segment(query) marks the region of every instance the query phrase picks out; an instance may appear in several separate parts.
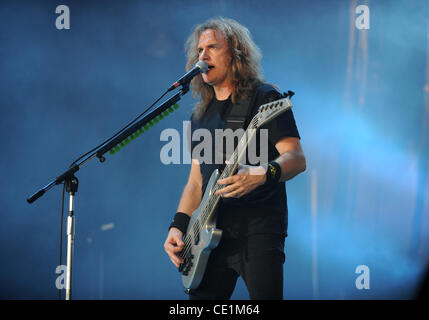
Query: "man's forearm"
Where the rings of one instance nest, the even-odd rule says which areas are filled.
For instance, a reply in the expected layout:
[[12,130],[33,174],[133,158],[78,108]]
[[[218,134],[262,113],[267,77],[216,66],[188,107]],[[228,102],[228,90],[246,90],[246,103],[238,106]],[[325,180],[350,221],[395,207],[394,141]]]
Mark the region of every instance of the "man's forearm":
[[306,170],[306,162],[305,157],[303,152],[299,151],[288,151],[278,157],[275,161],[280,165],[282,174],[279,180],[283,182],[291,179],[300,173]]
[[185,213],[191,216],[193,212],[197,209],[201,202],[201,200],[202,192],[200,187],[194,184],[188,183],[185,187],[180,200],[177,211]]

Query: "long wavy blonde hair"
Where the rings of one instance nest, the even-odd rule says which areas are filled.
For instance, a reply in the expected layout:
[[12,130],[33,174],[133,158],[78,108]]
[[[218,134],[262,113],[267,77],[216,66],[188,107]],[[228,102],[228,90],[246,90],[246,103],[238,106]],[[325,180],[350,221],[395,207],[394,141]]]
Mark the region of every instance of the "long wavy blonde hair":
[[[234,104],[239,99],[248,97],[255,85],[263,82],[263,76],[260,62],[262,55],[260,49],[253,41],[248,29],[232,19],[220,17],[208,20],[201,24],[196,26],[193,32],[186,41],[185,49],[187,56],[186,70],[190,70],[199,61],[198,46],[199,40],[201,33],[209,29],[216,30],[226,39],[231,57],[231,68],[230,72],[233,88],[231,99]],[[214,88],[203,81],[201,73],[192,80],[191,84],[193,96],[199,100],[194,109],[194,115],[198,120],[205,113],[210,102],[214,97]]]

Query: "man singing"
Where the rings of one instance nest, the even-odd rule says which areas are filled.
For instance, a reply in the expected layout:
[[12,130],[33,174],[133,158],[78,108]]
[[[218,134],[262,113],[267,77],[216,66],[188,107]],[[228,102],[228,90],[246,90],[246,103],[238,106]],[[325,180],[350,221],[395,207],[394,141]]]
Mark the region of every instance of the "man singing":
[[[268,162],[255,164],[240,164],[237,170],[232,176],[216,181],[224,187],[215,192],[222,197],[217,209],[217,227],[223,231],[220,242],[210,255],[204,275],[198,288],[190,292],[189,299],[219,300],[230,299],[239,276],[243,278],[251,299],[283,299],[283,265],[285,261],[284,242],[287,235],[287,202],[285,182],[306,169],[306,162],[293,114],[290,109],[261,127],[268,130]],[[193,112],[191,126],[193,130],[201,128],[209,130],[215,138],[215,129],[225,129],[229,126],[228,118],[239,103],[247,105],[248,115],[242,126],[245,129],[262,104],[279,99],[281,95],[274,86],[264,84],[260,64],[260,50],[253,41],[248,29],[231,19],[220,18],[209,20],[197,26],[187,41],[187,69],[191,68],[200,60],[206,62],[209,68],[208,72],[196,76],[191,83],[193,93],[199,100]],[[164,247],[173,264],[178,268],[183,261],[179,254],[184,247],[183,237],[192,214],[199,206],[210,176],[215,169],[223,169],[224,165],[216,163],[213,156],[213,162],[201,162],[198,156],[193,156],[189,178],[180,200],[176,214],[170,227]],[[197,145],[193,141],[192,150]]]

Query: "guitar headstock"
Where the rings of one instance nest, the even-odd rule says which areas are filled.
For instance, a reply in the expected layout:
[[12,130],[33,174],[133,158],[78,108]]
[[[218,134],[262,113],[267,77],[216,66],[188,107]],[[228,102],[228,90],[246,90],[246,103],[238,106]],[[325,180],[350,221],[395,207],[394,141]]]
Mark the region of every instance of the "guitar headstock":
[[284,93],[282,98],[262,105],[258,108],[258,112],[253,119],[254,125],[256,129],[267,123],[282,113],[289,109],[293,106],[290,99],[294,94],[292,91],[288,91],[288,93]]

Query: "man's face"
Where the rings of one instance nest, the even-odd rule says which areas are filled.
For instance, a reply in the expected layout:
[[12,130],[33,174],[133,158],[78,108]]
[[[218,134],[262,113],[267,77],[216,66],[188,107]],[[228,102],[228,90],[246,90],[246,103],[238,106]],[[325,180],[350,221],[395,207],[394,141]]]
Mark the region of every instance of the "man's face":
[[219,31],[210,29],[208,29],[201,33],[199,40],[198,47],[199,59],[207,63],[209,67],[208,73],[202,74],[204,82],[215,87],[224,85],[230,83],[229,74],[231,59],[228,44],[226,40]]

